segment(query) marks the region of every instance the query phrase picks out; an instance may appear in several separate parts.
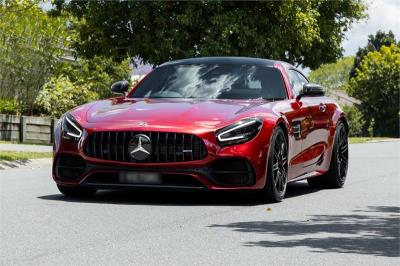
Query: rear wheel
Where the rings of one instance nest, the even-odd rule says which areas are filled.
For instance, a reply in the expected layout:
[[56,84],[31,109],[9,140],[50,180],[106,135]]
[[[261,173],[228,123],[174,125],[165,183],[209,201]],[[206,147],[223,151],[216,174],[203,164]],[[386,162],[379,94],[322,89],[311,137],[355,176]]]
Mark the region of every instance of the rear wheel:
[[278,127],[274,130],[270,146],[268,158],[268,164],[266,180],[266,184],[263,191],[268,200],[274,202],[280,202],[284,198],[286,191],[287,184],[288,162],[288,148],[286,135],[280,127]]
[[331,160],[329,169],[327,173],[321,176],[314,178],[307,179],[309,185],[313,188],[320,187],[339,188],[343,187],[346,180],[347,173],[348,167],[348,136],[347,131],[343,122],[339,121],[337,125],[335,133],[335,137]]
[[60,192],[64,195],[68,197],[86,197],[93,196],[96,192],[97,190],[93,188],[81,187],[74,187],[59,185],[57,185],[58,188]]

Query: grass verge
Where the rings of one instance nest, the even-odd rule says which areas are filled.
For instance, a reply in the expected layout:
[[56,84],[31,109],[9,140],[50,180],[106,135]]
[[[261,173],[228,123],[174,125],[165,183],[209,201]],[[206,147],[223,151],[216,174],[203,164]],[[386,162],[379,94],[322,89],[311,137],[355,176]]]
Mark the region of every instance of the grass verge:
[[352,144],[366,143],[368,142],[375,141],[388,140],[392,138],[378,137],[350,137],[349,139],[349,143]]
[[31,152],[11,151],[0,151],[0,160],[10,161],[21,160],[31,159],[44,158],[50,158],[54,155],[53,154],[52,152]]

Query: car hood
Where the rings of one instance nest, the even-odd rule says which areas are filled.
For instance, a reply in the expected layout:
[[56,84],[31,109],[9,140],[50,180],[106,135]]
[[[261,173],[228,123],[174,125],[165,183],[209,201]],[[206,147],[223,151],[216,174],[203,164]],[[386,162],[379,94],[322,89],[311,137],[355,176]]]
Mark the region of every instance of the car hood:
[[[246,116],[256,115],[256,109],[266,104],[264,100],[203,100],[181,99],[141,99],[115,98],[114,99],[104,100],[96,102],[87,109],[86,116],[86,122],[91,123],[104,123],[129,124],[133,125],[138,124],[145,124],[149,126],[160,127],[184,127],[191,126],[211,128],[216,128]],[[264,106],[264,113],[266,107]]]

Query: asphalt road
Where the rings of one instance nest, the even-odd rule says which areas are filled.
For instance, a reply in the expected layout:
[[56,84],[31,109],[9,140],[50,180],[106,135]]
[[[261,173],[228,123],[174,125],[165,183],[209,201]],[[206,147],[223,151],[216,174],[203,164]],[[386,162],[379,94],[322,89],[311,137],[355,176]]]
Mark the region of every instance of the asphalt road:
[[117,192],[103,191],[90,200],[68,200],[59,194],[50,176],[50,167],[35,169],[14,169],[0,171],[1,210],[0,214],[1,238],[0,265],[172,265],[380,265],[399,265],[400,247],[400,142],[360,144],[350,145],[350,166],[348,180],[344,189],[310,190],[305,182],[290,185],[286,199],[280,204],[264,204],[250,194],[203,193]]

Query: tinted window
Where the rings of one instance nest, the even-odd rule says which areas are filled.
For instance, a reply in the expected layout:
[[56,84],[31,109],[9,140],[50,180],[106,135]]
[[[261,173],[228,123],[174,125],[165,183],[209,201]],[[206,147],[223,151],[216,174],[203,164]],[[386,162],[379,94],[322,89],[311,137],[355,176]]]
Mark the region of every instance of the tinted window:
[[303,85],[308,83],[307,79],[301,74],[298,72],[294,70],[288,70],[288,75],[290,84],[292,88],[292,91],[295,96],[297,96],[303,87]]
[[231,65],[168,65],[157,68],[147,77],[143,81],[135,90],[130,97],[139,98],[191,98],[214,99],[254,99],[258,98],[273,99],[286,99],[286,93],[283,81],[279,70],[271,67],[253,66]]

